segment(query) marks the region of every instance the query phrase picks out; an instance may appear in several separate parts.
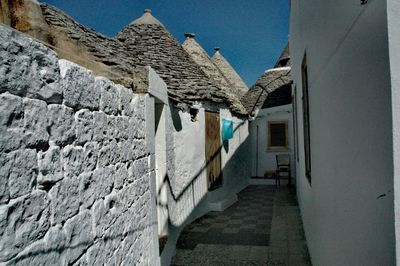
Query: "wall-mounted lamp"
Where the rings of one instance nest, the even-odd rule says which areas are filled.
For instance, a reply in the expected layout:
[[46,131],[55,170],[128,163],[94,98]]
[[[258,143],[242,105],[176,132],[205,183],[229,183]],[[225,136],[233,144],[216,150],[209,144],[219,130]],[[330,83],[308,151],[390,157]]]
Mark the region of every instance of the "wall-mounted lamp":
[[197,115],[201,106],[201,105],[196,103],[194,104],[190,107],[190,108],[189,112],[191,117],[191,121],[194,122],[198,121],[197,120]]
[[368,3],[368,0],[359,0],[361,1],[361,5],[364,5]]

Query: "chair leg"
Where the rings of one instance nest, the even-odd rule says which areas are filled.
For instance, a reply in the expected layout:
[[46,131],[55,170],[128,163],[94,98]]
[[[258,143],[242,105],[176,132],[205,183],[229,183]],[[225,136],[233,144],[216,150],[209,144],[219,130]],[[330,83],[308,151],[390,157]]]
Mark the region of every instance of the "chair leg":
[[279,188],[280,186],[280,174],[278,171],[276,174],[275,184],[276,188]]

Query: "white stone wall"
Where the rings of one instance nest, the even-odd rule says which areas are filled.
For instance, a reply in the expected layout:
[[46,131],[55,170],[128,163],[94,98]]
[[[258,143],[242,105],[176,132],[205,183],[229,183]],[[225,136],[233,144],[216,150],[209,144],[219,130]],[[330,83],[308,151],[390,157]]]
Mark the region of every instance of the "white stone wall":
[[21,265],[101,265],[105,264],[146,265],[152,260],[150,222],[151,211],[149,154],[145,137],[145,96],[134,95],[131,90],[115,84],[104,78],[95,76],[89,71],[65,60],[59,60],[53,51],[25,36],[1,26],[0,31],[0,226],[0,262]]
[[[393,159],[391,89],[389,63],[386,1],[369,0],[364,6],[358,1],[311,1],[291,1],[290,46],[293,80],[297,88],[299,148],[300,160],[297,166],[297,192],[307,241],[313,265],[395,265],[395,248],[393,178]],[[311,185],[305,176],[302,106],[301,64],[306,51],[309,83],[311,154]]]
[[171,135],[167,138],[168,166],[167,173],[171,181],[172,191],[168,200],[169,204],[170,217],[171,223],[175,226],[181,226],[187,219],[198,203],[204,196],[207,192],[207,188],[205,162],[205,120],[204,109],[200,109],[197,115],[197,121],[192,122],[189,113],[180,111],[171,106],[167,118],[167,135]]
[[393,131],[393,149],[394,153],[393,157],[394,167],[394,180],[395,208],[395,220],[396,242],[396,260],[397,264],[400,264],[400,193],[400,1],[394,0],[387,0],[389,48],[390,62],[390,69],[392,92],[392,109]]
[[250,160],[248,156],[250,144],[249,143],[248,122],[231,115],[230,111],[225,109],[220,109],[221,123],[223,118],[232,119],[234,123],[234,137],[228,141],[226,145],[221,148],[221,168],[223,172],[223,187],[212,192],[218,196],[209,199],[206,198],[208,190],[207,175],[205,157],[205,111],[201,108],[197,116],[197,121],[193,122],[190,117],[190,113],[174,110],[172,106],[171,118],[166,120],[170,127],[166,134],[171,136],[170,141],[167,140],[167,149],[171,155],[167,156],[169,161],[168,174],[170,178],[174,197],[170,197],[168,202],[171,222],[175,226],[180,226],[186,222],[192,213],[196,214],[203,211],[196,209],[202,201],[207,204],[209,200],[213,201],[215,198],[221,198],[218,195],[225,196],[230,193],[235,194],[247,185],[250,172]]
[[220,110],[221,131],[222,129],[222,123],[223,119],[233,120],[234,131],[233,138],[224,142],[220,139],[223,146],[221,150],[221,159],[223,174],[223,187],[233,193],[237,193],[247,185],[251,172],[251,160],[249,156],[251,147],[250,145],[249,126],[248,120],[239,118],[234,115],[232,115],[230,111],[226,109]]

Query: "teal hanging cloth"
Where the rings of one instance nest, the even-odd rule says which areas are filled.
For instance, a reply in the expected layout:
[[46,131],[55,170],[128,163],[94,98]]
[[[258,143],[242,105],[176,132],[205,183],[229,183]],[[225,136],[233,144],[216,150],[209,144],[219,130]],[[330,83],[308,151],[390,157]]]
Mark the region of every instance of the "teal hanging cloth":
[[233,122],[234,121],[230,120],[223,119],[222,126],[222,139],[223,141],[228,140],[232,138],[233,138]]

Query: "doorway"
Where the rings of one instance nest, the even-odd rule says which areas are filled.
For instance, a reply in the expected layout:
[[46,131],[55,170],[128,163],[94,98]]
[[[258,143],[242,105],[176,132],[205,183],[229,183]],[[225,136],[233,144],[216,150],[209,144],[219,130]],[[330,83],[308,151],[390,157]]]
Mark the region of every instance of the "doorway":
[[207,164],[206,171],[207,169],[208,189],[213,190],[218,188],[222,186],[223,181],[221,167],[221,148],[220,125],[220,119],[219,112],[211,112],[207,111],[205,114],[205,126],[206,130],[205,137],[205,146],[206,164]]

